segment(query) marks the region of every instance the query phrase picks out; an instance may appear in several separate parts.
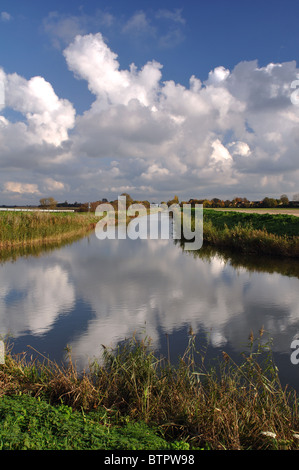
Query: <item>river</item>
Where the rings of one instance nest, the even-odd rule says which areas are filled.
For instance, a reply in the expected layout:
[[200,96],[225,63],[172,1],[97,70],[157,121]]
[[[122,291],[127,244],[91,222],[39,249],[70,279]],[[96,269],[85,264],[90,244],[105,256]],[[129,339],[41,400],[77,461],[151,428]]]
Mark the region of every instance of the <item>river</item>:
[[264,338],[271,338],[273,342],[272,349],[282,382],[299,390],[299,366],[290,361],[292,340],[299,338],[299,274],[298,261],[283,258],[257,257],[216,250],[205,246],[197,252],[185,251],[173,240],[134,240],[128,239],[100,240],[92,233],[72,243],[39,253],[28,251],[27,255],[12,258],[2,253],[0,268],[0,333],[2,337],[9,335],[14,354],[28,349],[28,355],[34,354],[34,349],[58,362],[64,358],[66,345],[71,348],[73,357],[80,369],[87,367],[89,361],[102,355],[102,345],[113,347],[135,334],[139,337],[150,337],[156,351],[168,357],[174,362],[183,354],[188,342],[188,333],[191,327],[196,336],[199,349],[207,344],[206,354],[208,358],[220,358],[223,350],[236,359],[246,348],[250,331],[257,337],[261,327],[265,330]]

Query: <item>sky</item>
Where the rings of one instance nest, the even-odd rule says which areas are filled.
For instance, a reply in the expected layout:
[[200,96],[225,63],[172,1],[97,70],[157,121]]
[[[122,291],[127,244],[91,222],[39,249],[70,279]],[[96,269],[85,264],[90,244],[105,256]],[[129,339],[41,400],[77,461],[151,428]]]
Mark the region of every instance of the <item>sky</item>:
[[299,27],[299,0],[204,0],[151,0],[75,0],[71,1],[1,0],[0,10],[0,205],[38,204],[41,197],[53,197],[60,202],[89,202],[103,199],[114,200],[124,191],[136,200],[167,201],[177,195],[181,201],[216,197],[224,200],[239,197],[255,200],[287,194],[290,199],[299,192]]

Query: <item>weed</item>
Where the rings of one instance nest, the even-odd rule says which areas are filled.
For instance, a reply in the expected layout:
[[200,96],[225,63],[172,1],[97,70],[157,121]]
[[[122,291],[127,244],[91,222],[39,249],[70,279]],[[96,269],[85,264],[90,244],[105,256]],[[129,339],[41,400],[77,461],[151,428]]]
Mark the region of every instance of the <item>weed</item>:
[[[235,362],[224,350],[222,359],[212,365],[207,366],[204,352],[197,349],[195,333],[191,332],[185,354],[180,358],[177,366],[171,365],[167,359],[157,357],[149,339],[138,340],[134,337],[126,341],[114,350],[104,348],[102,360],[92,362],[88,370],[78,374],[70,356],[68,365],[60,366],[50,361],[27,363],[24,356],[15,358],[9,352],[5,364],[0,367],[0,388],[2,396],[0,403],[6,403],[7,396],[27,395],[59,407],[59,420],[63,414],[64,422],[73,423],[73,414],[79,413],[82,423],[94,418],[111,433],[115,426],[130,430],[130,443],[134,441],[132,428],[125,427],[133,423],[140,423],[162,436],[167,441],[194,449],[298,449],[298,404],[295,391],[283,388],[279,380],[279,374],[272,357],[270,341],[266,341],[262,328],[256,338],[251,333],[248,347],[240,356],[240,362]],[[23,421],[28,428],[28,415],[21,414],[19,420],[12,420],[10,424],[24,430]],[[147,440],[141,441],[139,436],[139,443],[145,448]],[[90,440],[83,445],[94,445]]]
[[213,210],[205,209],[203,219],[203,235],[204,243],[224,247],[232,248],[243,253],[249,253],[284,256],[297,258],[299,255],[299,218],[295,216],[276,214],[251,214],[232,212],[218,212]]
[[45,213],[37,211],[29,212],[0,212],[0,248],[6,248],[30,245],[35,244],[41,244],[46,242],[61,241],[67,238],[94,228],[97,221],[94,215],[82,213]]

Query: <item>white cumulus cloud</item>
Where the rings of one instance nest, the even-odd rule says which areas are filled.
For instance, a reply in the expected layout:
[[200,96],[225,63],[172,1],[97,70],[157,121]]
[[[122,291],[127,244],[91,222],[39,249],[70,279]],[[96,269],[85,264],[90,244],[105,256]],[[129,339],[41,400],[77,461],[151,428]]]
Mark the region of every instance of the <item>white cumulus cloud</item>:
[[17,182],[6,182],[4,185],[4,192],[10,193],[27,194],[25,193],[35,194],[39,194],[38,185],[34,184]]
[[[7,181],[23,181],[15,171],[27,169],[26,182],[36,184],[34,169],[38,169],[42,186],[62,195],[69,191],[76,200],[96,200],[100,197],[114,198],[122,188],[131,188],[136,199],[140,199],[146,187],[151,195],[163,200],[176,194],[184,200],[189,197],[233,197],[238,195],[256,199],[266,195],[295,194],[298,190],[299,173],[298,164],[298,144],[299,107],[291,102],[292,84],[299,72],[295,61],[259,67],[257,61],[241,62],[231,70],[219,65],[209,72],[207,80],[191,75],[188,87],[171,80],[163,81],[162,65],[153,59],[137,69],[135,63],[126,68],[121,68],[117,55],[106,43],[101,33],[76,36],[63,53],[68,67],[77,79],[84,80],[94,99],[92,105],[82,114],[76,114],[73,106],[69,101],[57,96],[51,84],[42,77],[32,77],[29,81],[16,74],[3,74],[5,86],[5,109],[10,108],[22,115],[23,119],[12,121],[2,110],[0,118],[0,166],[8,172]],[[180,19],[178,10],[172,22]]]

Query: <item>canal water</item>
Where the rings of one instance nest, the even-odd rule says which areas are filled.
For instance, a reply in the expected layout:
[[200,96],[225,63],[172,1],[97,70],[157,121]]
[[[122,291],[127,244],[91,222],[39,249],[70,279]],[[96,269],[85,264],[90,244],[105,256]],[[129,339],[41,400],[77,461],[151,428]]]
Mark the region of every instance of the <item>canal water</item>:
[[179,243],[172,240],[111,239],[99,240],[93,232],[83,238],[56,248],[23,252],[22,255],[2,252],[0,256],[0,335],[5,338],[7,334],[14,353],[28,351],[29,356],[36,351],[58,362],[64,360],[66,347],[70,348],[79,369],[83,369],[95,358],[101,357],[104,346],[113,348],[125,339],[133,336],[150,338],[156,351],[175,362],[187,347],[190,327],[196,336],[198,349],[204,349],[207,358],[221,358],[223,350],[236,359],[247,347],[250,331],[257,337],[261,328],[265,330],[263,342],[271,339],[274,359],[279,370],[282,383],[299,389],[299,366],[291,362],[291,342],[299,336],[299,272],[298,261],[289,259],[246,255],[218,250],[204,246],[197,252],[185,251]]

